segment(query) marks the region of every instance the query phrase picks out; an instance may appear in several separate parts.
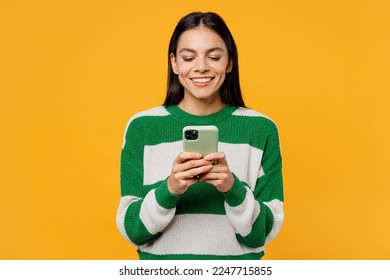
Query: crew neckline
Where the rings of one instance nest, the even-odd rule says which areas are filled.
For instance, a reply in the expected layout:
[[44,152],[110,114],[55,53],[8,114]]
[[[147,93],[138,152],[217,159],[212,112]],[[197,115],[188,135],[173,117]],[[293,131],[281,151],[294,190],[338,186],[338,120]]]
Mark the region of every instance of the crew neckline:
[[214,124],[220,122],[229,116],[237,109],[235,106],[229,105],[225,105],[223,108],[216,112],[211,114],[205,115],[197,115],[191,114],[187,112],[182,109],[177,105],[169,105],[165,107],[167,108],[166,109],[169,113],[178,118],[184,122],[192,124],[201,125],[205,125]]

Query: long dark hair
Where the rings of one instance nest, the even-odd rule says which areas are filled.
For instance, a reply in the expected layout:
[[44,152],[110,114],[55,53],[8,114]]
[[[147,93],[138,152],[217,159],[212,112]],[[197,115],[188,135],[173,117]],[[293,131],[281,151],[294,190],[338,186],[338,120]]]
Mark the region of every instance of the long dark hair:
[[199,12],[195,12],[187,15],[180,20],[173,33],[169,44],[168,55],[168,75],[167,94],[163,106],[177,104],[184,98],[184,89],[179,80],[177,75],[173,71],[170,58],[171,53],[176,56],[176,54],[179,38],[182,33],[190,29],[197,27],[202,24],[217,33],[223,40],[227,48],[229,59],[231,59],[233,64],[230,72],[226,74],[225,80],[221,86],[220,91],[222,102],[229,105],[245,107],[241,92],[239,79],[238,58],[237,48],[232,35],[225,22],[218,14],[210,12],[205,13]]

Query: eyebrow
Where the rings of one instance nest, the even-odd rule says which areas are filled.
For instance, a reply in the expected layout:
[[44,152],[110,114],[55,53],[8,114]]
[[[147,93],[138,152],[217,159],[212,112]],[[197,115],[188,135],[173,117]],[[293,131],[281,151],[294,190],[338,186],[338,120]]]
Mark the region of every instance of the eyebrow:
[[[188,48],[183,48],[179,50],[179,53],[186,52],[196,53],[196,51],[192,49]],[[214,47],[216,48],[212,48],[206,51],[208,53],[216,51],[219,51],[224,52],[224,50],[223,49],[219,47]]]

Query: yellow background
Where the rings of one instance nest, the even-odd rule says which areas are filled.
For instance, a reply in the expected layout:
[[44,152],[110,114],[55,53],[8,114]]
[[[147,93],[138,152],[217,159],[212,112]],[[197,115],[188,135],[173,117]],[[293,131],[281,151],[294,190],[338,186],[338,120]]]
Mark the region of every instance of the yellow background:
[[285,223],[280,234],[267,248],[266,259],[390,259],[390,186],[389,182],[390,154],[390,84],[390,3],[385,0],[358,0],[224,1],[220,0],[118,1],[52,1],[0,0],[0,13],[0,259],[136,259],[135,249],[120,236],[115,224],[115,215],[120,196],[119,179],[119,162],[123,133],[128,119],[135,113],[161,104],[165,98],[168,41],[179,18],[192,11],[215,11],[223,16],[235,37],[239,51],[242,88],[247,105],[273,118],[279,126],[284,164],[285,198]]

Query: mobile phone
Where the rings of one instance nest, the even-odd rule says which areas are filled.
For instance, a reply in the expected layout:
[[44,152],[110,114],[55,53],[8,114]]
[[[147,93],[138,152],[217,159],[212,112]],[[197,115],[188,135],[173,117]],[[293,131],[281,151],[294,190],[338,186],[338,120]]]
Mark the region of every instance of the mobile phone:
[[183,152],[196,152],[200,153],[203,157],[208,154],[218,151],[218,128],[215,126],[208,125],[210,126],[187,126],[183,128]]

